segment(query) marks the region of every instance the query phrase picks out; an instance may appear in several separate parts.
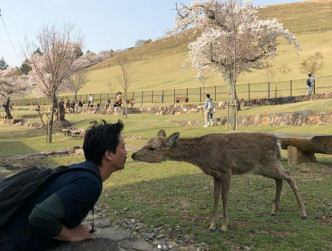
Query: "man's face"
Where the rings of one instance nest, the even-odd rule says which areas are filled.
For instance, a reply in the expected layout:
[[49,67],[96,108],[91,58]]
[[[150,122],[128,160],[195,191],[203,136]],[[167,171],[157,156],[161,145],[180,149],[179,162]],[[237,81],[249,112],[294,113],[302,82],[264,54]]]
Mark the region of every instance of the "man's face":
[[126,160],[127,151],[125,147],[125,143],[123,138],[120,134],[119,139],[119,143],[116,149],[116,154],[112,153],[110,153],[112,157],[112,166],[113,166],[115,170],[119,170],[123,169],[125,164]]

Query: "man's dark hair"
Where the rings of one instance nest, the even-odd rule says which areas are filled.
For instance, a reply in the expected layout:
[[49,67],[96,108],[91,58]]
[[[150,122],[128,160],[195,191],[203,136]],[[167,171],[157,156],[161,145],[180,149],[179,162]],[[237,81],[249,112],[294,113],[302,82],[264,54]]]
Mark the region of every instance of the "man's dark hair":
[[310,74],[312,73],[308,74],[308,75],[310,78],[312,74]]
[[210,94],[206,94],[206,97],[209,98],[210,98]]
[[119,120],[114,124],[108,123],[104,120],[102,120],[102,123],[96,124],[90,127],[87,131],[85,135],[83,146],[84,153],[86,160],[93,162],[97,165],[101,165],[102,159],[106,150],[116,153],[116,149],[119,143],[119,138],[120,134],[124,127],[123,121]]

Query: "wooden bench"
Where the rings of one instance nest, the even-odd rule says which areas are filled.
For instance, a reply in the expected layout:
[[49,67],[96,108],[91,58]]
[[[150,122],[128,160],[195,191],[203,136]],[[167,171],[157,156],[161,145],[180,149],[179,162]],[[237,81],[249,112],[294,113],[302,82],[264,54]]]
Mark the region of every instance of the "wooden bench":
[[280,141],[282,149],[287,149],[288,153],[288,163],[292,165],[298,165],[302,163],[309,162],[316,162],[315,153],[332,154],[332,135],[324,135],[308,134],[286,133],[273,133]]
[[80,130],[72,130],[71,132],[71,136],[74,137],[79,137],[83,136],[82,131]]
[[180,101],[189,102],[189,98],[185,97],[176,97],[175,99],[176,103],[179,103]]
[[65,129],[67,128],[63,129],[62,130],[63,134],[64,132],[64,136],[70,136],[71,132],[71,129]]

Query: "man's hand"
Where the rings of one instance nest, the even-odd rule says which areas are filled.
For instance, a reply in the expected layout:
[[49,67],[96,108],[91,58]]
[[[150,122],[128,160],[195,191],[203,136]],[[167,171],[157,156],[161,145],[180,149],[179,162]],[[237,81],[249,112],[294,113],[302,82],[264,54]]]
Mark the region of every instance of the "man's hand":
[[71,229],[67,228],[66,226],[62,226],[62,229],[59,235],[55,237],[53,238],[57,240],[58,240],[74,242],[78,242],[83,240],[94,239],[95,239],[95,236],[89,232],[89,230],[86,226],[80,225]]

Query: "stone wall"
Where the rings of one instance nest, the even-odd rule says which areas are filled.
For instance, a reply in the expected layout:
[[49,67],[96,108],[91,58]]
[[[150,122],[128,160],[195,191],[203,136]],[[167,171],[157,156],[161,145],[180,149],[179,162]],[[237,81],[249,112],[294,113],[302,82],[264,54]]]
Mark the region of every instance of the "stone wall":
[[[256,115],[246,116],[242,116],[238,117],[238,125],[242,126],[251,125],[274,125],[297,126],[305,126],[303,125],[317,126],[332,125],[332,112],[320,111],[299,111],[295,112],[280,113],[270,114]],[[184,121],[172,120],[171,122],[182,126],[203,125],[204,123],[203,118],[200,120]],[[227,121],[226,116],[221,118],[215,118],[215,125],[225,125]]]

